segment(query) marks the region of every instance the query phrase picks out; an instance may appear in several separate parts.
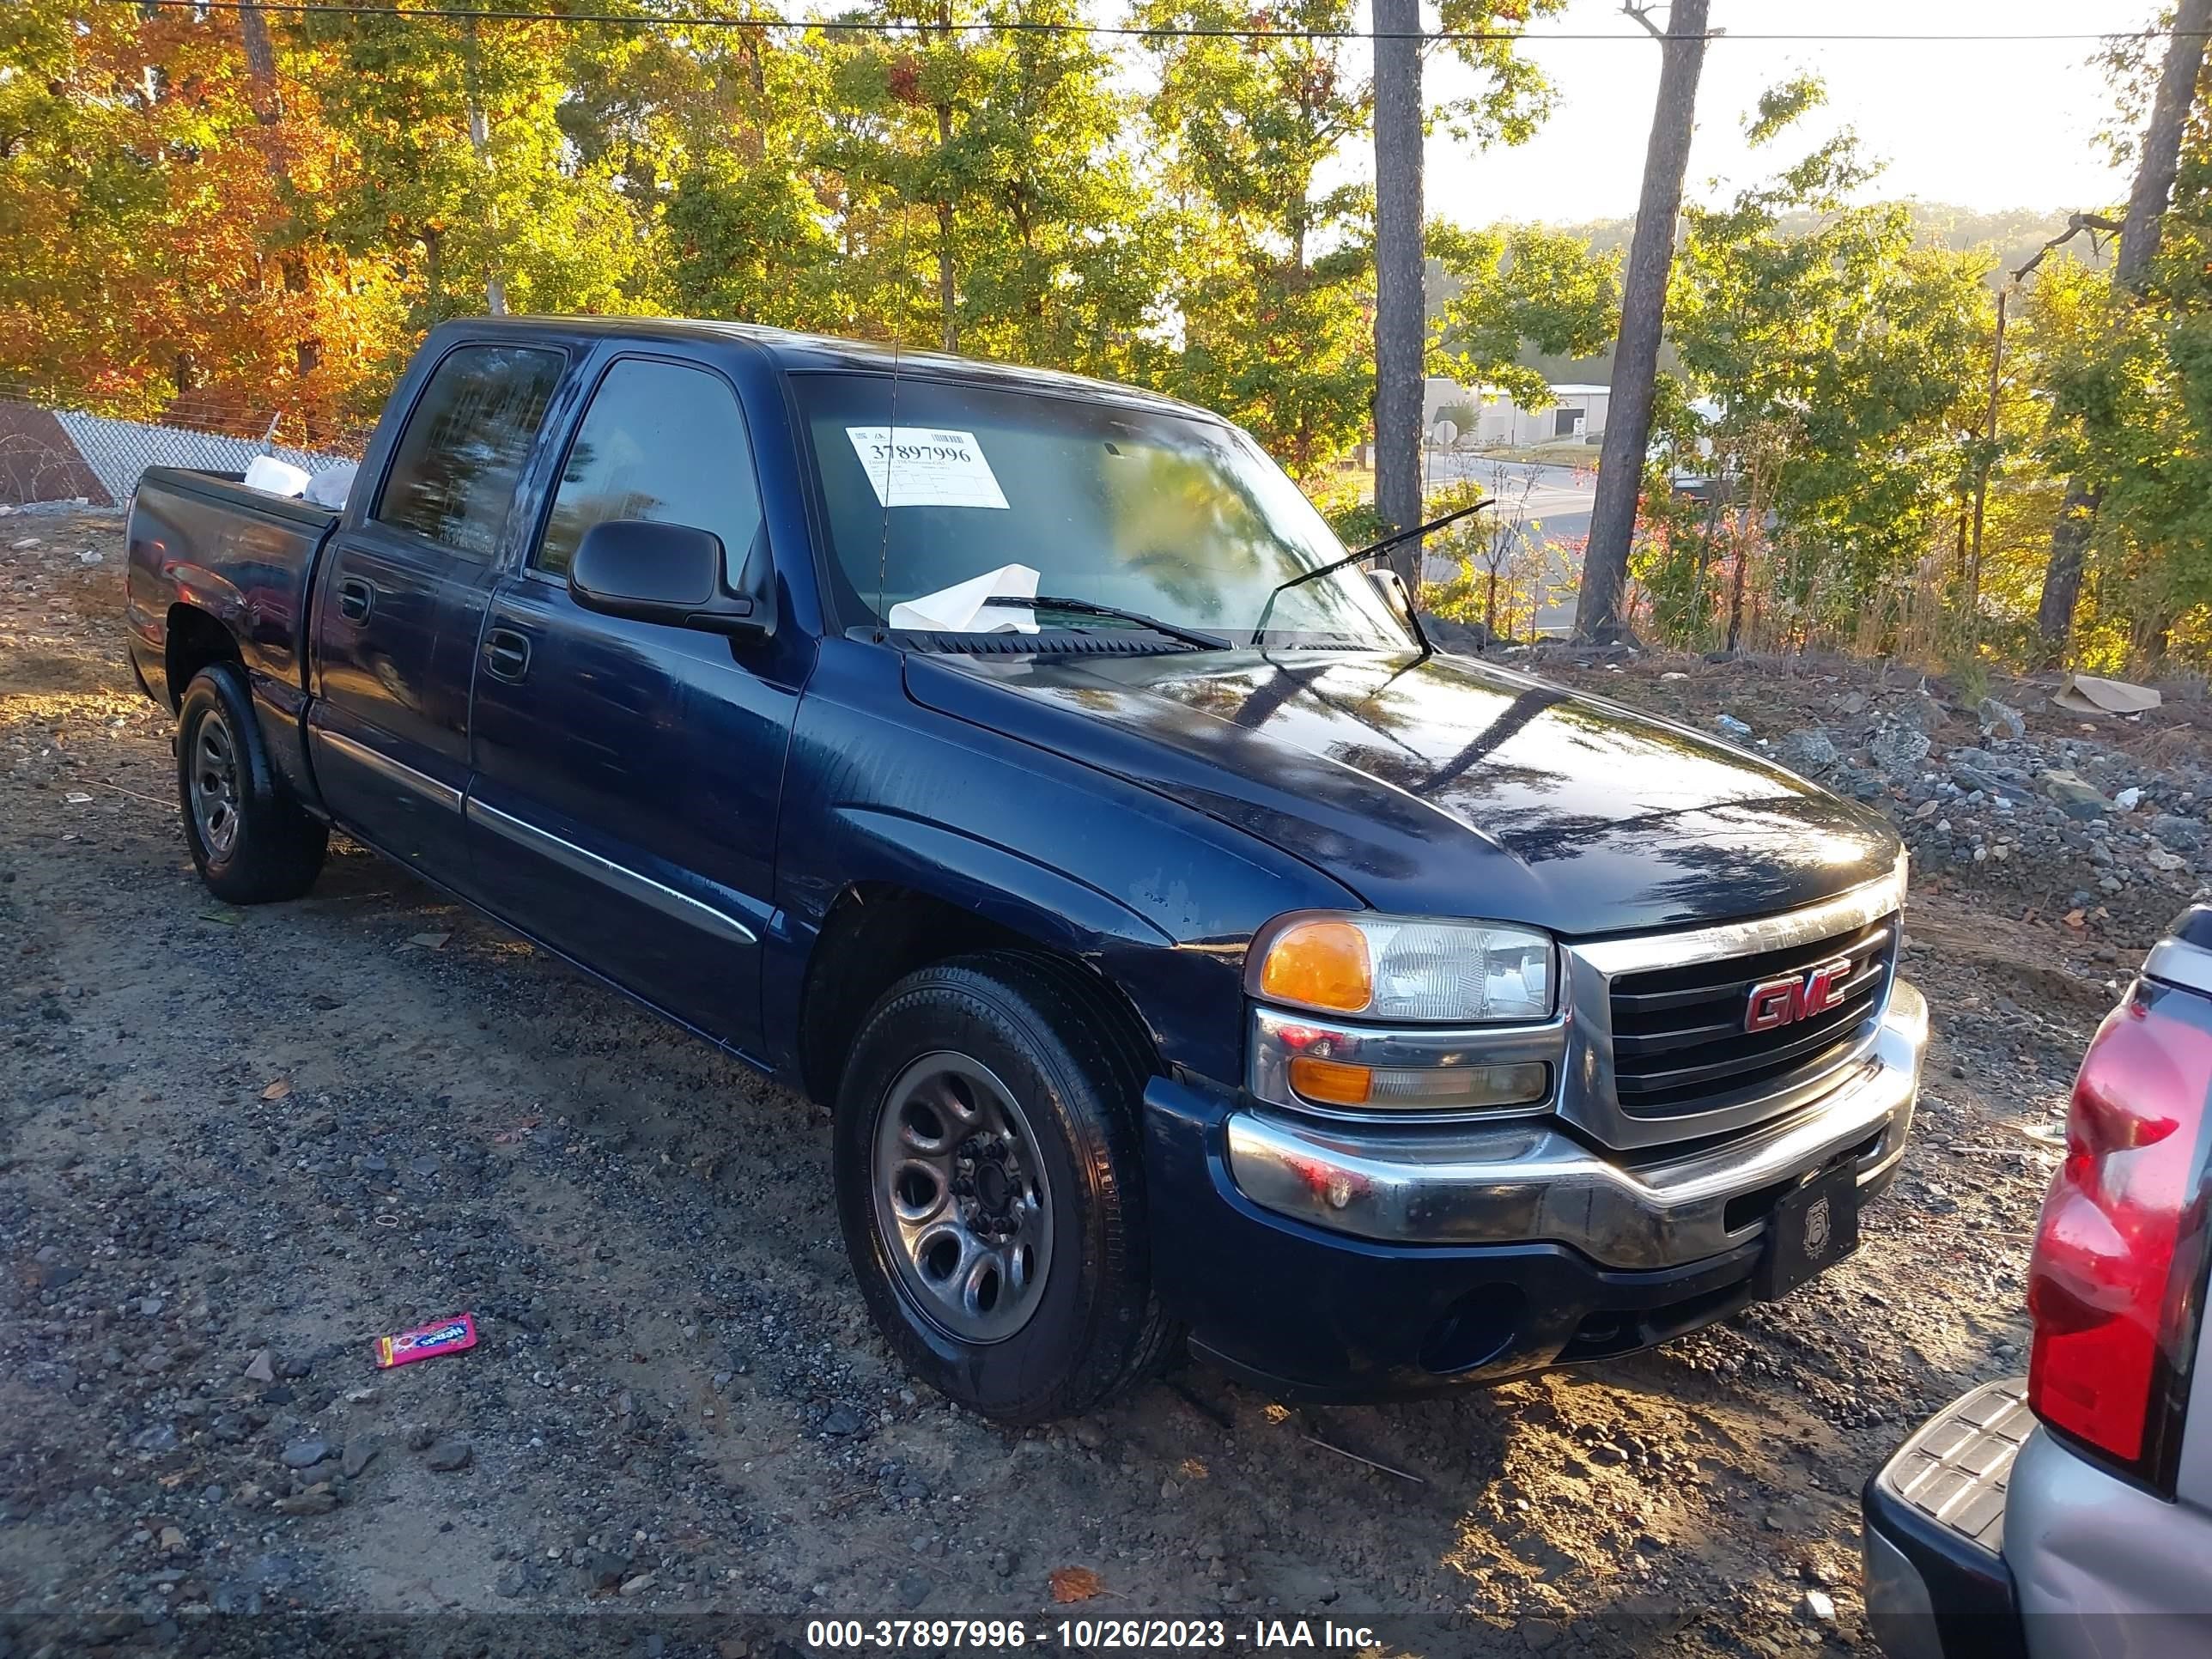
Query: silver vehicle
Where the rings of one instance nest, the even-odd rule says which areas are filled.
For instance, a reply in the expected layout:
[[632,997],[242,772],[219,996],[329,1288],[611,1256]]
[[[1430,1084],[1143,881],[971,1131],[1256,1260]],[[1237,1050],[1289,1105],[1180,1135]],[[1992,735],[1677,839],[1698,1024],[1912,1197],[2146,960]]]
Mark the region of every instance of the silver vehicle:
[[1982,1385],[1921,1426],[1868,1485],[1863,1494],[1866,1608],[1872,1631],[1891,1659],[2026,1655],[2031,1659],[2131,1659],[2212,1653],[2212,1388],[2191,1395],[2205,1295],[2212,1182],[2208,1174],[2208,1096],[2212,1096],[2212,906],[2197,906],[2149,952],[2138,978],[2100,1027],[2084,1057],[2069,1115],[2066,1156],[2046,1198],[2031,1258],[2027,1297],[2034,1327],[2028,1376]]

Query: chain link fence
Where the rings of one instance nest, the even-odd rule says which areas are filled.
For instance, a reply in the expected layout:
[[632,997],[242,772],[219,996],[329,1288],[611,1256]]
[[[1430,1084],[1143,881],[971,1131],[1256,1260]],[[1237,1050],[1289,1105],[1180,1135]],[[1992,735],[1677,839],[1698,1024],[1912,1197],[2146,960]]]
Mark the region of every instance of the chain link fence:
[[283,417],[260,418],[210,400],[180,398],[164,408],[159,420],[125,419],[60,406],[29,386],[0,379],[0,504],[15,507],[76,501],[105,507],[126,503],[141,473],[149,465],[179,466],[240,475],[257,455],[271,455],[314,474],[358,459],[362,447],[358,438],[320,440],[312,447],[297,447],[275,441],[285,425]]

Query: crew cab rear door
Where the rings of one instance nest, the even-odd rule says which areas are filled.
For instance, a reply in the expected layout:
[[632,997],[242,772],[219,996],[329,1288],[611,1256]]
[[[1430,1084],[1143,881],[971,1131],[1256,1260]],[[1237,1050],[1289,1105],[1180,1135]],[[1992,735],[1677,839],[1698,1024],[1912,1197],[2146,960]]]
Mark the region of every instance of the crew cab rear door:
[[314,605],[313,659],[319,678],[309,718],[309,750],[322,796],[342,825],[447,884],[469,890],[462,804],[467,782],[469,696],[479,635],[517,486],[570,358],[553,347],[463,338],[448,344],[426,374],[411,374],[394,398],[410,398],[380,478],[364,477],[357,488],[374,489],[362,511],[349,511],[325,552]]
[[708,531],[721,538],[734,587],[746,562],[771,556],[747,417],[732,382],[714,366],[642,351],[609,351],[550,485],[550,504],[520,566],[495,586],[477,666],[472,719],[474,770],[467,810],[475,869],[486,902],[520,927],[705,1033],[741,1049],[753,1045],[759,1026],[759,939],[769,924],[777,805],[805,653],[793,635],[736,643],[720,635],[610,617],[580,607],[566,586],[568,565],[586,530],[605,520],[651,520]]

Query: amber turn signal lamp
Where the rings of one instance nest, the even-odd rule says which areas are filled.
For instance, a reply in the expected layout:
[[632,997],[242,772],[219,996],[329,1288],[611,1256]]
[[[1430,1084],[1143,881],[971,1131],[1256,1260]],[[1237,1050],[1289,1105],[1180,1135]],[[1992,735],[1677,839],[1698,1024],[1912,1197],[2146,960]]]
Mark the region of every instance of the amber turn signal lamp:
[[1300,1054],[1291,1059],[1287,1073],[1292,1088],[1298,1095],[1316,1103],[1348,1106],[1364,1105],[1368,1102],[1374,1076],[1369,1066]]
[[1346,1012],[1364,1012],[1372,1000],[1373,979],[1368,943],[1361,930],[1346,921],[1318,919],[1295,923],[1273,940],[1261,971],[1261,993],[1267,998],[1297,1005]]

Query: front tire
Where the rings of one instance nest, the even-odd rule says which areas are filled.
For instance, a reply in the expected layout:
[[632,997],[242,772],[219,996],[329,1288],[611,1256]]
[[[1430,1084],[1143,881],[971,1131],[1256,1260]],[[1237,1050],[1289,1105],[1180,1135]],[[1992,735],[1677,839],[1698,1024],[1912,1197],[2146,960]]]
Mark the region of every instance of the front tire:
[[834,1127],[834,1168],[843,1237],[864,1297],[878,1328],[909,1370],[963,1405],[1000,1421],[1028,1424],[1085,1412],[1152,1367],[1173,1333],[1152,1291],[1137,1115],[1144,1073],[1127,1047],[1107,1040],[1098,1012],[1058,965],[1010,954],[963,957],[921,969],[896,983],[865,1020],[842,1078]]
[[308,815],[284,789],[266,753],[241,671],[235,665],[218,664],[201,670],[189,684],[179,705],[177,755],[179,799],[188,848],[203,882],[216,896],[231,903],[252,904],[297,898],[309,890],[320,872],[327,850],[327,827]]

